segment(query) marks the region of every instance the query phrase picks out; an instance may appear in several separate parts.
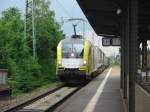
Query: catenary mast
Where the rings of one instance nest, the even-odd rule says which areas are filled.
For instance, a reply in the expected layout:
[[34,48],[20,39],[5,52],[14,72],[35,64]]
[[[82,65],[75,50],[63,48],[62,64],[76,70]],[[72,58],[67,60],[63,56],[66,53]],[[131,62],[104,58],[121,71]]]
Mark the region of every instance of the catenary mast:
[[[35,28],[35,0],[26,0],[26,8],[25,12],[26,10],[25,15],[25,20],[24,31],[25,29],[24,36],[26,38],[32,38],[32,48],[34,60],[36,57],[36,43]],[[32,28],[31,26],[32,24]]]

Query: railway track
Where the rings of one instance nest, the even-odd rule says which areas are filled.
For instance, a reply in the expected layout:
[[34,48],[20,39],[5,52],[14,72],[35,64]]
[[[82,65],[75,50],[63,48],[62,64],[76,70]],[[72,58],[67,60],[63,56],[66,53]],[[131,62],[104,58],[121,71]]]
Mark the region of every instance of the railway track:
[[58,106],[71,96],[77,91],[83,87],[83,84],[82,86],[76,87],[70,87],[62,86],[52,90],[37,97],[33,99],[23,103],[23,104],[18,105],[7,110],[4,112],[43,112],[52,111]]

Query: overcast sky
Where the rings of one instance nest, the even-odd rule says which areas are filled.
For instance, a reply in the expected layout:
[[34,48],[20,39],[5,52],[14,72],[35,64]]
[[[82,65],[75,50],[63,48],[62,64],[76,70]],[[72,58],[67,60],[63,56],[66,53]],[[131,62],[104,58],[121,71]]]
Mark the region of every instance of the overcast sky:
[[[92,41],[94,40],[95,42],[96,45],[101,47],[101,48],[107,55],[118,54],[118,47],[102,47],[101,42],[101,37],[98,37],[93,30],[89,24],[86,18],[82,12],[76,1],[77,0],[51,0],[50,10],[51,9],[55,11],[55,18],[60,24],[61,22],[61,18],[72,18],[70,17],[82,18],[86,20],[87,21],[86,26],[86,37],[88,37],[88,39]],[[10,7],[15,7],[19,8],[19,9],[22,13],[23,16],[25,12],[25,0],[0,0],[0,13],[4,10]],[[62,27],[62,29],[66,35],[70,36],[73,32],[73,29],[71,23],[65,23]],[[79,25],[77,28],[78,33],[82,33],[83,31],[83,26],[84,25],[80,24]],[[94,37],[94,39],[92,38]]]

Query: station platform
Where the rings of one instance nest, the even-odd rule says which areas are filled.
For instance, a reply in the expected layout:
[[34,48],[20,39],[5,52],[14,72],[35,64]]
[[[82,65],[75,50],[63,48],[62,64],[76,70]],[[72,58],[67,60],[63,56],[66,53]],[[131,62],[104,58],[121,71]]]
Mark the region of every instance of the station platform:
[[124,112],[123,107],[123,102],[121,97],[120,88],[120,69],[117,65],[116,67],[109,68],[106,70],[104,72],[94,79],[87,85],[79,91],[69,99],[62,105],[55,110],[55,112]]

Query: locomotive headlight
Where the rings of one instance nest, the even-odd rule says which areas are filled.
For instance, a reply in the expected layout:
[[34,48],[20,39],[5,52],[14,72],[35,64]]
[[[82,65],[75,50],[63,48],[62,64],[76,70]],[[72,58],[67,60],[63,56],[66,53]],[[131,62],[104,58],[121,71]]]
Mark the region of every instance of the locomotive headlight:
[[84,59],[83,64],[86,65],[87,63],[86,59],[85,61]]
[[63,63],[59,60],[58,63],[60,65]]
[[71,53],[71,57],[74,57],[74,53]]

